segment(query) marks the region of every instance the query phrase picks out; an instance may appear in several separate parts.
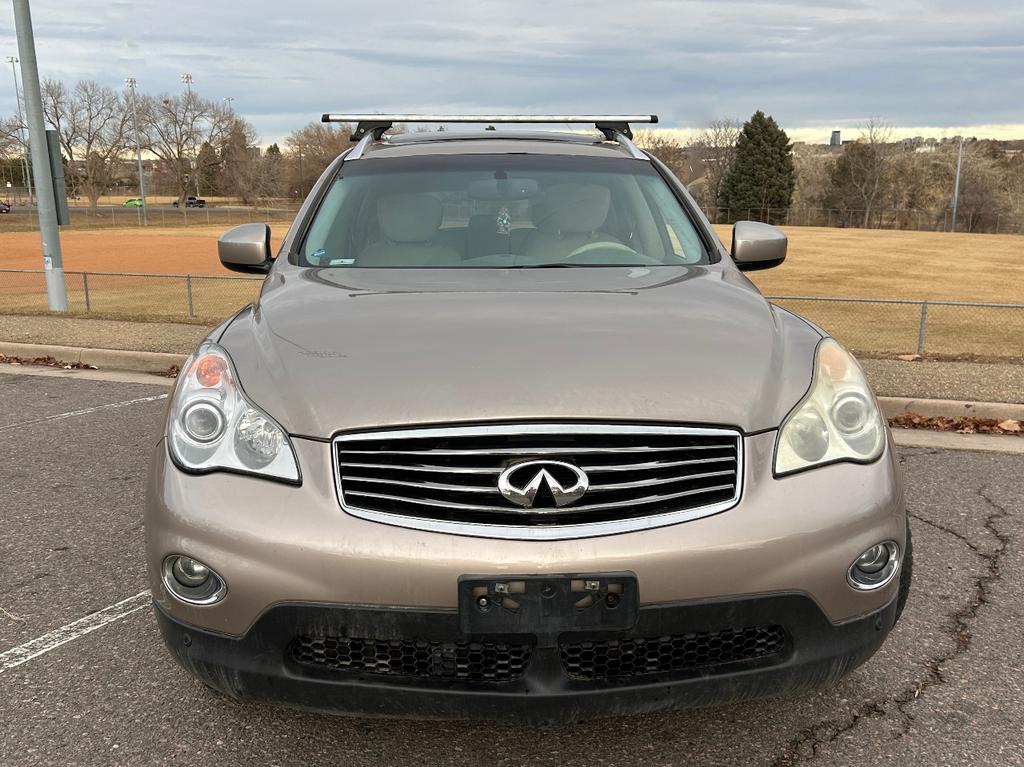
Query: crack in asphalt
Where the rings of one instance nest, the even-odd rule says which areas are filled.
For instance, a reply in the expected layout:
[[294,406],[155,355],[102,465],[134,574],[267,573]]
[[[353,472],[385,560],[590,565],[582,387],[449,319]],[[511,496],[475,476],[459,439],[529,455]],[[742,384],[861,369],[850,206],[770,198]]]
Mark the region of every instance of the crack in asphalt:
[[[845,719],[824,721],[805,729],[792,739],[778,758],[772,763],[772,767],[786,767],[817,758],[819,746],[837,741],[843,734],[856,728],[863,720],[886,717],[892,708],[900,717],[900,728],[892,739],[897,740],[909,733],[915,718],[907,709],[930,688],[946,682],[942,667],[969,650],[973,637],[971,625],[982,605],[988,604],[991,587],[1001,579],[1002,558],[1011,540],[1010,536],[1000,531],[996,525],[997,521],[1008,516],[1009,512],[987,494],[987,486],[982,486],[974,492],[992,509],[983,522],[984,529],[997,540],[998,544],[992,552],[986,552],[973,544],[968,544],[973,552],[987,563],[985,571],[975,580],[973,599],[952,615],[950,630],[956,644],[951,651],[929,660],[926,675],[895,695],[864,703]],[[966,543],[962,535],[918,516],[910,515]]]
[[957,539],[965,545],[976,554],[982,556],[982,552],[979,547],[962,534],[955,530],[933,520],[907,510],[907,515],[912,518],[921,522],[939,531],[947,534]]

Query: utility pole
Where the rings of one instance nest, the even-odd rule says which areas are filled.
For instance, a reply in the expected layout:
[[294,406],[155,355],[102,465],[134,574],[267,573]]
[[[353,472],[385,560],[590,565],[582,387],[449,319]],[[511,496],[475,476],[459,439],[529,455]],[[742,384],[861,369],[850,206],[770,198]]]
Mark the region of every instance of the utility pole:
[[22,102],[18,82],[16,66],[19,62],[18,57],[8,56],[6,60],[11,64],[16,100],[16,111],[19,127],[19,136],[24,150],[21,158],[23,181],[28,197],[30,206],[32,201],[32,187],[31,174],[29,170],[28,149],[28,144],[25,137],[24,117],[21,106]]
[[[68,310],[61,246],[53,184],[46,182],[53,178],[48,151],[29,0],[13,0],[15,23],[20,60],[26,112],[31,146],[36,148],[31,153],[33,173],[37,182],[36,193],[49,310],[64,312]],[[37,184],[41,178],[45,182],[41,185]]]
[[952,201],[952,211],[951,232],[956,232],[956,225],[959,191],[964,144],[964,138],[961,136],[960,138],[955,177],[955,183]]
[[130,92],[132,116],[135,138],[139,182],[140,196],[142,204],[142,209],[143,225],[148,227],[148,213],[141,153],[141,144],[137,118],[136,99],[136,94],[137,80],[133,77],[129,77],[124,81]]

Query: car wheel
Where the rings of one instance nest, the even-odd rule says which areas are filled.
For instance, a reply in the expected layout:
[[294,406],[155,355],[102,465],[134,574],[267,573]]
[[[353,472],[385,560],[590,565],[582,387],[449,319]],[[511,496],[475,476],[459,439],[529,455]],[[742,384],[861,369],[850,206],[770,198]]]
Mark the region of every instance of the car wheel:
[[907,530],[907,536],[905,549],[900,577],[900,582],[897,600],[896,613],[894,621],[894,627],[898,622],[903,612],[911,589],[913,566],[913,547],[911,529],[908,519]]

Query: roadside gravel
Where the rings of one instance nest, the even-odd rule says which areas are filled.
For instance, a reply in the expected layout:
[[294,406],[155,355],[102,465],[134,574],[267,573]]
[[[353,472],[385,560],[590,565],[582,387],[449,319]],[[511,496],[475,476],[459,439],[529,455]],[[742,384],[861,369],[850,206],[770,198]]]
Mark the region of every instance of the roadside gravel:
[[[1024,364],[920,361],[912,362],[890,359],[863,359],[862,364],[877,395],[884,396],[972,401],[1024,403]],[[66,346],[189,354],[209,332],[209,326],[174,323],[151,323],[45,316],[0,315],[0,341],[47,344]]]

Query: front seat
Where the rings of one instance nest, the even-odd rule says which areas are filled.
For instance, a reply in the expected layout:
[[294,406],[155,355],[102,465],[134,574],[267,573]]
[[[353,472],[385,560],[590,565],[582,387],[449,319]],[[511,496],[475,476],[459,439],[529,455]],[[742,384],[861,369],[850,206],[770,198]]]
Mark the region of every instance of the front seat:
[[605,186],[567,183],[550,187],[533,212],[536,229],[526,245],[523,260],[527,263],[539,263],[556,262],[563,260],[582,246],[595,242],[620,242],[617,238],[601,230],[608,216],[610,205],[610,190]]
[[442,221],[442,204],[437,198],[426,194],[401,193],[382,196],[377,203],[377,211],[382,240],[368,245],[357,260],[356,267],[429,267],[458,265],[461,259],[455,249],[433,242]]

